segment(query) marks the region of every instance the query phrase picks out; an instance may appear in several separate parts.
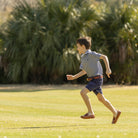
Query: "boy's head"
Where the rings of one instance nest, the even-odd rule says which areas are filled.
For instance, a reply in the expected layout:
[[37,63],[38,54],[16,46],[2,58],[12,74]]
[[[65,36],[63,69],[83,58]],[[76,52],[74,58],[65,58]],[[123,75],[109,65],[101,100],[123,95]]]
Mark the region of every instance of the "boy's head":
[[80,54],[82,54],[86,52],[86,50],[90,49],[91,47],[91,37],[82,37],[78,39],[77,40],[77,48]]

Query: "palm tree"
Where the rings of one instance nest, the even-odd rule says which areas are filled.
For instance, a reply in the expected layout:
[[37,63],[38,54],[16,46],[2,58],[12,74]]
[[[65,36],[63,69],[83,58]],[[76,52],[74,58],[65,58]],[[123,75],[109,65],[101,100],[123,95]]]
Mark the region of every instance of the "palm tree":
[[4,57],[8,65],[8,76],[15,82],[46,82],[51,83],[56,82],[58,83],[64,81],[64,76],[68,71],[73,73],[78,71],[79,67],[79,56],[76,54],[75,49],[76,38],[85,33],[86,29],[97,17],[93,9],[87,3],[83,4],[79,1],[70,1],[70,3],[67,3],[63,0],[44,0],[34,6],[30,6],[27,2],[19,2],[12,13],[12,18],[5,24],[5,28],[2,31],[3,45],[6,50],[4,53]]
[[137,63],[136,62],[138,58],[137,55],[137,45],[138,39],[137,41],[138,31],[138,17],[137,19],[138,9],[131,3],[126,3],[118,1],[115,0],[115,3],[110,4],[109,7],[107,6],[108,10],[104,15],[98,22],[96,26],[91,34],[94,39],[95,43],[97,44],[98,48],[105,52],[110,58],[110,60],[113,72],[113,77],[116,83],[130,83],[137,84],[138,79],[134,76],[138,76],[136,71],[138,67]]

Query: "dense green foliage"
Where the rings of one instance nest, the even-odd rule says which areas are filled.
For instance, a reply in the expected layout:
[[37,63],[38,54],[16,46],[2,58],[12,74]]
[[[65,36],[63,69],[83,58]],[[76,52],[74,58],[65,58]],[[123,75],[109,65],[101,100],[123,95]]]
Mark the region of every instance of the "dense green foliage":
[[8,63],[8,75],[13,81],[18,82],[39,82],[43,81],[52,83],[53,82],[59,82],[63,81],[63,77],[67,72],[74,73],[78,71],[79,67],[79,57],[73,49],[76,42],[76,40],[89,24],[92,21],[97,17],[92,8],[88,7],[88,4],[85,3],[82,7],[79,2],[77,3],[71,3],[67,4],[63,1],[55,0],[50,1],[46,0],[41,4],[40,2],[37,6],[32,7],[25,2],[21,3],[21,2],[17,5],[12,13],[12,18],[8,22],[4,31],[3,30],[4,37],[3,35],[4,47],[7,49],[4,53],[4,57]]
[[105,52],[108,56],[110,60],[111,66],[113,73],[113,78],[115,82],[122,83],[137,84],[138,82],[137,72],[138,66],[138,53],[137,49],[138,45],[138,9],[135,8],[134,5],[126,3],[120,3],[118,0],[115,4],[111,4],[107,6],[108,11],[107,11],[103,14],[102,19],[99,20],[95,28],[90,33],[93,39],[94,43],[98,48],[98,49],[94,47],[97,51],[100,48],[101,52]]
[[108,55],[113,73],[112,79],[117,83],[121,83],[138,84],[137,71],[138,67],[137,58],[138,53],[137,49],[138,45],[138,10],[132,2],[122,2],[115,0],[111,2],[107,0],[96,3],[91,0],[70,0],[67,2],[64,0],[41,0],[38,4],[33,6],[28,4],[27,2],[19,2],[15,7],[11,14],[11,18],[1,27],[0,40],[1,51],[3,66],[1,69],[2,74],[8,77],[9,82],[26,83],[30,82],[41,83],[41,82],[48,83],[60,83],[64,82],[66,73],[71,73],[73,74],[79,71],[79,56],[76,51],[76,39],[81,36],[87,35],[92,36],[92,50]]

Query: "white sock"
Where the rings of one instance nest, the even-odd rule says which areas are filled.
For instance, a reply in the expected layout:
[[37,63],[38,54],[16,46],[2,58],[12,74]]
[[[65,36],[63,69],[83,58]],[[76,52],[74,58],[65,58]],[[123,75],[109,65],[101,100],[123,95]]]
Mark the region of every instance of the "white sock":
[[95,115],[90,112],[88,112],[88,115]]

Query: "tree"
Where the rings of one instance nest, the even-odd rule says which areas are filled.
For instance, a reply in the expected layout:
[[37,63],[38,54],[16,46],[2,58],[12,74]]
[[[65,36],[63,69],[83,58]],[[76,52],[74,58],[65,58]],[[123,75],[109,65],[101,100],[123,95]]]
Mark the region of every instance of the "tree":
[[138,15],[138,9],[132,3],[116,1],[114,2],[107,6],[107,9],[105,13],[97,23],[96,26],[91,33],[91,35],[94,39],[95,43],[94,44],[96,43],[98,48],[102,51],[109,56],[110,61],[113,73],[113,77],[115,82],[118,83],[123,83],[136,84],[138,83],[137,72],[138,66],[137,62],[138,58],[137,53],[137,46],[138,38],[137,40],[138,34],[138,18],[137,13]]
[[63,0],[44,0],[34,6],[30,6],[27,2],[22,2],[20,1],[13,11],[11,15],[12,16],[5,25],[4,29],[3,29],[1,34],[3,41],[3,46],[5,50],[4,55],[5,63],[7,63],[8,67],[7,73],[10,79],[16,82],[44,82],[51,83],[55,82],[58,83],[63,81],[64,76],[68,71],[73,73],[78,71],[79,67],[79,57],[76,53],[74,49],[75,49],[76,38],[85,33],[86,28],[97,18],[97,16],[94,11],[86,1],[82,1],[83,5],[80,1],[71,1],[67,3]]

